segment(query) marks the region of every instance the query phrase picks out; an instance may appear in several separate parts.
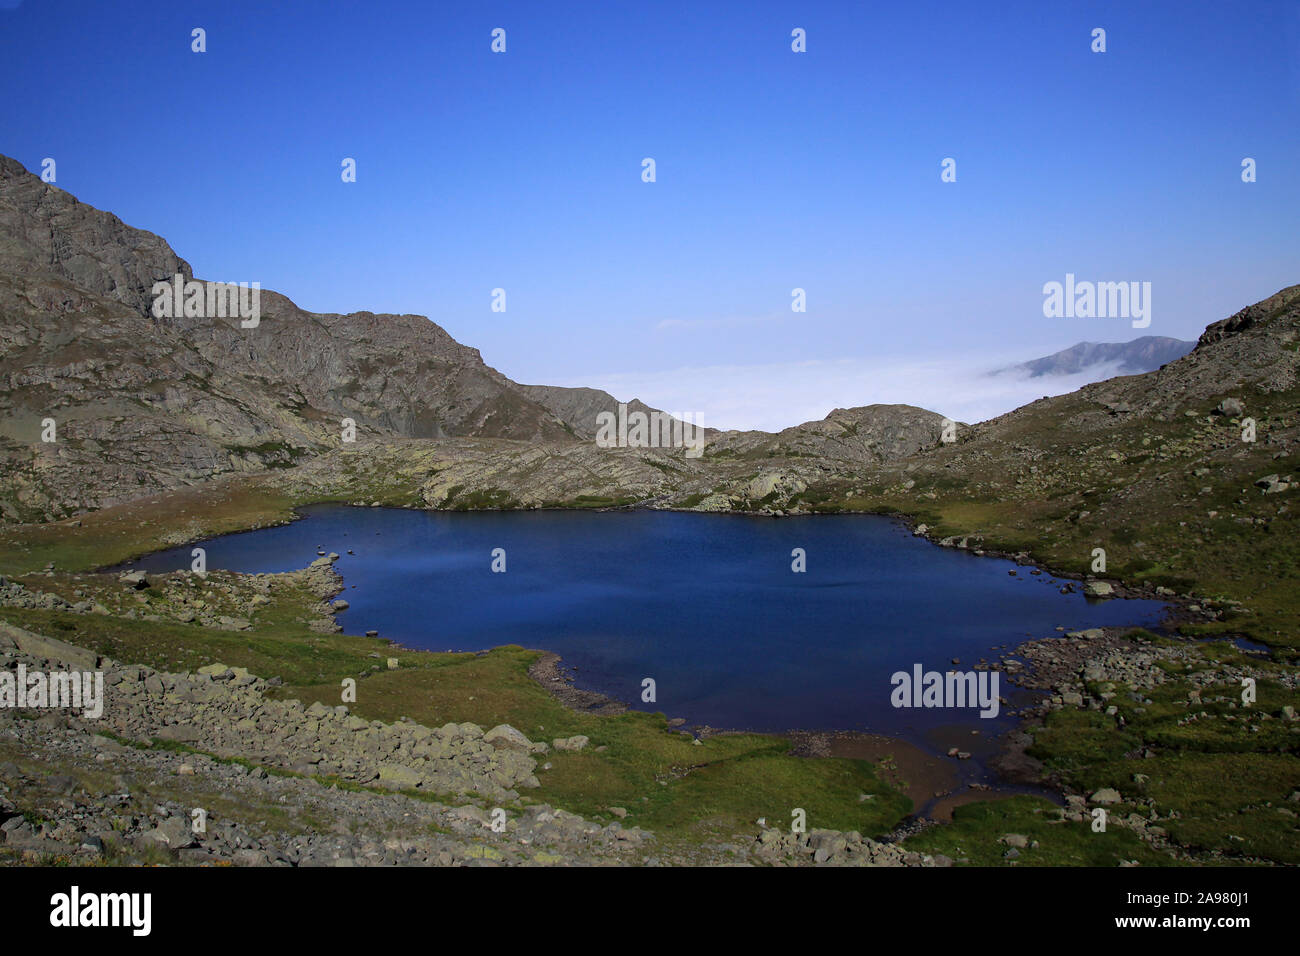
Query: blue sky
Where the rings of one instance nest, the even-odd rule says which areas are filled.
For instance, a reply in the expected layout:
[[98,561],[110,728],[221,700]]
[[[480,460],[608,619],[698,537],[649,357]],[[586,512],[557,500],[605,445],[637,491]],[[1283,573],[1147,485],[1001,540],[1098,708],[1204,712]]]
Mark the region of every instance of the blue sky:
[[[1043,354],[1082,340],[1119,341],[1147,334],[1194,338],[1205,325],[1300,279],[1300,2],[878,5],[857,3],[605,3],[57,2],[0,0],[1,150],[37,171],[44,156],[57,159],[58,187],[166,238],[203,278],[260,282],[311,310],[425,313],[518,382],[599,385],[723,425],[782,425],[825,414],[834,405],[911,400],[969,420],[1032,396],[986,393],[961,370]],[[1070,272],[1086,280],[1152,282],[1152,326],[1139,332],[1125,319],[1045,319],[1041,286]],[[191,53],[191,28],[207,30],[207,53]],[[357,159],[357,183],[340,181],[342,158]],[[790,51],[792,28],[807,30],[807,53]],[[807,313],[790,311],[792,288],[807,290]],[[1090,52],[1092,28],[1107,30],[1107,52]],[[1242,158],[1257,160],[1258,182],[1241,182]],[[957,160],[957,182],[940,182],[940,161]],[[507,53],[490,52],[494,27],[506,29]],[[507,312],[491,312],[491,289],[506,289]],[[657,182],[641,182],[642,158],[656,160]]]

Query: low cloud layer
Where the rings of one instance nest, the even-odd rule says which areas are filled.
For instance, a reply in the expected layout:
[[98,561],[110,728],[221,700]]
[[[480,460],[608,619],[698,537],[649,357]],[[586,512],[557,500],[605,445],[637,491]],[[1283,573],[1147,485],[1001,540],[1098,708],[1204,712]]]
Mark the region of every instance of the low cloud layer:
[[1006,360],[990,358],[964,361],[959,359],[925,362],[903,360],[845,359],[738,366],[716,366],[587,377],[581,383],[605,390],[622,400],[638,398],[652,406],[674,412],[696,412],[706,427],[775,430],[825,417],[833,408],[880,404],[911,404],[932,410],[959,421],[973,423],[995,417],[1044,396],[1060,395],[1119,374],[1115,365],[1093,366],[1077,374],[1031,378],[1015,371],[990,374],[993,369],[1006,367]]

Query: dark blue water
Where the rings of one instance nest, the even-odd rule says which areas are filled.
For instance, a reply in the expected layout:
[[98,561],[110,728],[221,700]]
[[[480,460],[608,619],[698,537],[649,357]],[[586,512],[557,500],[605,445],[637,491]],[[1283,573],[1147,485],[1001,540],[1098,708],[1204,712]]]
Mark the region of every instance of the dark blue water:
[[[898,522],[884,517],[832,516],[774,519],[654,512],[587,513],[543,512],[455,514],[396,509],[317,506],[292,525],[225,536],[206,542],[208,568],[270,573],[301,568],[316,558],[317,547],[337,552],[350,609],[338,616],[348,634],[374,630],[409,647],[437,650],[477,650],[510,643],[555,651],[577,669],[578,686],[601,691],[638,707],[720,727],[761,730],[846,729],[912,736],[939,725],[969,720],[972,712],[892,708],[890,675],[919,663],[926,669],[966,669],[998,646],[1097,625],[1158,625],[1164,605],[1151,600],[1090,602],[1078,594],[1060,595],[1057,580],[999,560],[946,549],[914,537]],[[133,566],[152,571],[189,569],[191,545],[141,558]],[[791,550],[806,550],[807,573],[791,572]],[[657,702],[641,703],[642,679],[656,680]],[[491,572],[494,548],[506,549],[506,573]],[[993,731],[996,721],[975,719],[975,724]]]

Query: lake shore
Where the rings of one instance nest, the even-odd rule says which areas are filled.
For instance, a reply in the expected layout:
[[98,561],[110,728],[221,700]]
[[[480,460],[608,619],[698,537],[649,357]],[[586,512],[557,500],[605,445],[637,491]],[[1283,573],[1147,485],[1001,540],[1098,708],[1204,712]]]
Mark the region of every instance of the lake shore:
[[[1064,820],[1083,824],[1097,793],[1103,800],[1120,799],[1120,804],[1101,804],[1122,814],[1112,818],[1113,824],[1139,836],[1140,841],[1161,853],[1187,853],[1172,842],[1175,836],[1185,841],[1197,839],[1198,813],[1213,812],[1215,800],[1230,801],[1248,797],[1262,786],[1284,786],[1266,783],[1275,758],[1247,756],[1236,759],[1242,770],[1225,778],[1219,770],[1201,770],[1198,765],[1172,764],[1165,757],[1168,735],[1163,714],[1172,699],[1193,718],[1188,702],[1206,701],[1210,720],[1225,731],[1237,733],[1251,729],[1231,722],[1231,710],[1224,710],[1222,691],[1213,688],[1239,683],[1243,675],[1260,679],[1262,687],[1281,685],[1282,693],[1265,691],[1269,696],[1261,715],[1262,729],[1268,731],[1270,718],[1276,728],[1280,712],[1283,731],[1287,730],[1285,709],[1280,704],[1295,692],[1295,676],[1285,677],[1263,660],[1196,639],[1138,633],[1135,637],[1125,628],[1102,628],[1102,637],[1084,634],[1056,636],[1021,643],[1003,653],[1004,662],[1023,662],[1019,671],[1009,665],[1008,670],[1024,686],[1043,695],[1040,704],[1019,714],[1017,729],[1004,735],[1007,754],[993,757],[994,765],[1005,781],[1030,780],[1039,774],[1065,799]],[[901,773],[895,779],[907,785],[909,796],[923,797],[928,791],[934,804],[925,811],[928,817],[945,819],[956,810],[951,837],[935,836],[947,832],[945,827],[928,827],[921,831],[905,830],[895,834],[928,847],[945,847],[962,833],[963,846],[970,842],[970,816],[961,817],[960,810],[984,808],[995,795],[995,803],[1006,806],[1010,819],[991,817],[981,838],[997,839],[993,830],[1029,830],[1032,822],[1015,790],[984,791],[969,787],[964,791],[949,788],[942,769],[946,759],[918,747],[915,753],[889,737],[872,740],[854,739],[854,734],[832,734],[826,750],[832,760],[878,758],[882,778],[893,772],[883,765],[889,757],[911,769],[911,778]],[[1285,835],[1273,829],[1267,839],[1258,836],[1247,853],[1212,842],[1189,858],[1202,861],[1218,859],[1268,862],[1289,859]],[[150,638],[151,653],[176,657],[176,648],[202,651],[208,642],[197,638],[189,626],[171,638],[160,633],[157,640]],[[42,572],[22,576],[31,587],[70,590],[104,576],[69,575],[65,572]],[[1161,595],[1161,600],[1176,606],[1171,623],[1199,625],[1208,619],[1201,609],[1187,608],[1188,597]],[[369,645],[378,649],[362,655],[382,660],[383,646],[397,652],[404,662],[402,668],[392,674],[393,681],[407,677],[405,662],[415,656],[442,659],[447,655],[403,649],[377,640]],[[1111,764],[1103,749],[1118,743],[1124,739],[1125,751],[1114,756],[1148,761],[1142,772],[1115,776],[1121,765]],[[1069,754],[1083,745],[1102,748],[1104,755],[1079,768],[1067,769],[1078,761]],[[528,683],[552,697],[546,683],[562,673],[559,660],[542,666],[543,684],[528,676]],[[28,612],[51,622],[69,613],[67,609],[33,608]],[[403,690],[390,705],[410,710],[416,697]],[[579,690],[586,707],[604,707],[611,701],[603,696],[585,697],[589,692]],[[275,656],[264,659],[260,658],[259,674],[278,674]],[[1202,773],[1212,775],[1218,793],[1196,789]],[[367,640],[339,635],[336,639],[358,649],[347,652],[356,655]],[[1146,696],[1156,698],[1156,707],[1143,714],[1143,686],[1149,684]],[[1179,793],[1190,786],[1197,804],[1179,804]],[[1147,597],[1151,591],[1117,588],[1115,594],[1137,593]],[[732,734],[712,733],[705,738],[721,742]],[[1131,682],[1138,687],[1136,700],[1124,689]],[[1272,801],[1285,801],[1290,791],[1284,788]],[[451,655],[457,662],[485,655]],[[1084,676],[1089,667],[1105,681]],[[498,713],[486,710],[484,719],[490,723]],[[496,677],[488,677],[486,683],[473,686],[495,686]],[[487,658],[500,658],[500,650],[485,653]],[[320,623],[337,626],[323,613]],[[1139,667],[1125,666],[1136,658],[1141,662]],[[124,601],[114,611],[130,610]],[[1231,755],[1215,759],[1233,763]],[[1064,572],[1059,577],[1084,577]],[[1267,801],[1258,812],[1269,812]],[[1017,561],[1016,552],[1004,555]],[[1032,811],[1031,816],[1043,812],[1041,807]],[[105,624],[116,618],[98,618]],[[1169,805],[1178,808],[1171,817]],[[1107,684],[1117,685],[1114,690],[1105,689]],[[436,706],[446,706],[441,696]],[[946,752],[937,742],[935,750]],[[259,641],[257,654],[264,654]],[[299,686],[314,686],[304,680]],[[925,805],[914,798],[918,808]],[[1149,777],[1152,783],[1138,782]]]

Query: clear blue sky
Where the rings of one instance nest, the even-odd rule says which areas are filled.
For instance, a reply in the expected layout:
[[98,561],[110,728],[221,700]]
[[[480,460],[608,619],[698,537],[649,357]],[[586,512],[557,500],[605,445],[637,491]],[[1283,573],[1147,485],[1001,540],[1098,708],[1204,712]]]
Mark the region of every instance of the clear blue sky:
[[[1082,340],[1119,341],[1142,335],[1124,320],[1044,319],[1041,286],[1072,271],[1081,278],[1152,282],[1153,333],[1192,338],[1207,324],[1300,278],[1300,3],[985,3],[928,5],[794,2],[246,3],[0,1],[0,150],[38,172],[43,157],[55,157],[60,188],[166,238],[203,278],[260,282],[311,310],[425,313],[516,381],[575,384],[624,373],[653,390],[654,376],[693,367],[883,359],[903,363],[1000,351],[1022,359]],[[790,289],[807,289],[808,313],[790,312]],[[358,160],[358,183],[340,182],[342,158]],[[790,51],[791,28],[806,28],[808,53]],[[957,159],[957,183],[940,183],[942,158]],[[1258,183],[1241,183],[1240,161],[1257,159]],[[507,289],[508,312],[489,311],[492,288]],[[190,52],[191,28],[207,30],[207,53]],[[1107,53],[1090,52],[1092,28],[1107,29]],[[507,53],[490,52],[492,28],[507,30]],[[656,159],[658,182],[641,182],[641,159]],[[877,400],[867,379],[855,404]]]

